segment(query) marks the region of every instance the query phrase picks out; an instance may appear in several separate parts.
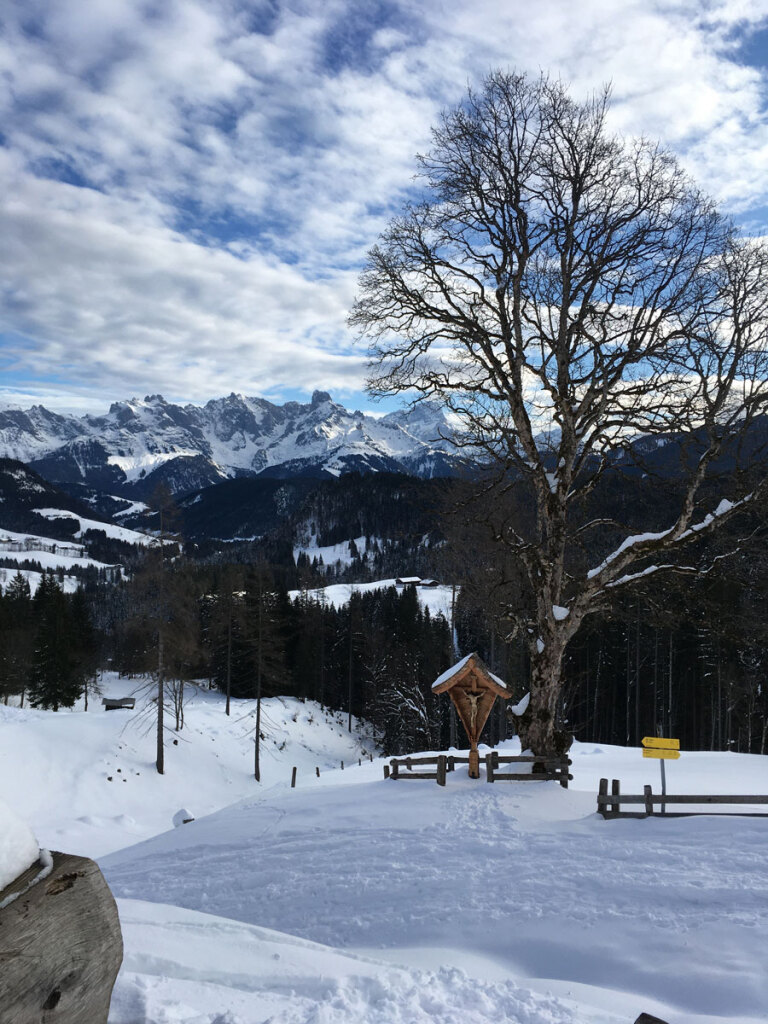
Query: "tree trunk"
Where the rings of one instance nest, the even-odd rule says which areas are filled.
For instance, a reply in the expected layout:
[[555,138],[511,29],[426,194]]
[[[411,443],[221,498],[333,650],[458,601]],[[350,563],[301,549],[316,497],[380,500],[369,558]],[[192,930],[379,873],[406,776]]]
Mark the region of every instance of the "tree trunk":
[[163,633],[161,628],[158,638],[158,672],[157,695],[157,741],[156,766],[158,774],[164,774],[164,738],[163,734],[164,726],[164,664]]
[[230,607],[228,622],[227,645],[226,680],[226,703],[225,712],[228,717],[230,715],[231,689],[231,672],[232,650],[232,611]]
[[557,725],[557,704],[562,691],[562,672],[565,644],[551,640],[548,644],[538,643],[531,651],[530,701],[527,709],[517,721],[522,750],[530,749],[534,754],[545,756],[563,756],[571,746],[573,736]]

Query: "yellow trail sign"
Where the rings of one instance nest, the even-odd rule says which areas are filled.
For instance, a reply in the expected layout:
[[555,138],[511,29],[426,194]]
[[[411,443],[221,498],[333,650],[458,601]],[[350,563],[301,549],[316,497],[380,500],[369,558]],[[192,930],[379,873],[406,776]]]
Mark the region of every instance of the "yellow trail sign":
[[648,758],[652,758],[664,760],[669,759],[679,759],[680,755],[679,750],[655,748],[644,748],[642,751],[643,757]]
[[680,750],[680,745],[679,739],[664,738],[658,737],[644,737],[642,740],[642,747],[652,748],[674,750]]

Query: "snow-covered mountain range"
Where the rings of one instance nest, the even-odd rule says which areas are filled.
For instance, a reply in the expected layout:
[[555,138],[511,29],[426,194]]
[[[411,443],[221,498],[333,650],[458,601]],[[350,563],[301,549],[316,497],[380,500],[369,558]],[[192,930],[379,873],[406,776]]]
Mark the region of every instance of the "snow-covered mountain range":
[[105,416],[78,416],[56,414],[39,405],[27,410],[0,410],[0,455],[30,464],[46,479],[63,484],[79,484],[126,495],[146,495],[162,480],[173,492],[187,492],[237,476],[337,476],[354,470],[401,472],[424,477],[443,476],[455,469],[456,461],[445,438],[451,430],[439,406],[426,404],[377,418],[344,408],[324,392],[316,391],[310,403],[289,402],[281,406],[262,399],[233,394],[199,406],[170,404],[160,395],[114,403]]

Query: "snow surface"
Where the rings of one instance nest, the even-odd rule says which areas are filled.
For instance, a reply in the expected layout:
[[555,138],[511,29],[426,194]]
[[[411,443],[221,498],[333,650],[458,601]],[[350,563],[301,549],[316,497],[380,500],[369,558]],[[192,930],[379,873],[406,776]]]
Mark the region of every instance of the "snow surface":
[[452,677],[462,669],[473,655],[472,652],[462,658],[439,676],[432,684],[432,690],[440,686],[450,678]]
[[0,890],[4,889],[38,859],[39,846],[30,828],[17,813],[10,808],[4,801],[0,800]]
[[[348,540],[333,545],[319,546],[312,544],[296,545],[293,549],[294,563],[298,560],[299,554],[306,554],[311,561],[315,558],[321,558],[325,566],[331,566],[338,562],[344,565],[350,565],[354,559],[350,551],[350,541]],[[354,544],[361,555],[367,551],[367,539],[364,535],[353,539]]]
[[[82,698],[73,709],[54,712],[0,705],[0,779],[16,778],[20,784],[3,793],[3,798],[29,822],[44,847],[96,857],[173,828],[173,818],[180,808],[190,808],[196,816],[206,815],[253,792],[258,786],[253,777],[253,743],[255,700],[232,700],[232,716],[226,717],[220,693],[188,685],[184,731],[174,732],[172,714],[166,713],[166,775],[160,778],[155,771],[154,688],[141,679],[127,679],[110,672],[101,678],[104,697],[136,696],[136,710],[104,710],[100,697],[90,697],[88,713],[82,712]],[[376,748],[368,732],[348,734],[346,717],[294,698],[272,698],[262,701],[261,773],[264,784],[289,786],[292,766],[297,765],[299,782],[322,771],[353,763]],[[17,778],[20,764],[24,767],[23,785]]]
[[[43,573],[33,570],[19,569],[21,570],[0,567],[0,590],[4,590],[11,583],[18,570],[28,582],[31,594],[35,594],[42,578]],[[57,581],[61,587],[64,593],[72,594],[76,592],[80,584],[77,577],[65,575],[63,579]],[[36,555],[34,560],[38,560]]]
[[[93,567],[107,569],[114,567],[85,556],[85,546],[76,543],[11,531],[1,528],[0,533],[0,556],[5,560],[20,563],[31,561],[39,563],[45,571],[50,569],[67,571],[76,568]],[[42,574],[38,571],[21,569],[22,575],[28,579],[32,593],[36,591]],[[16,568],[0,567],[0,590],[5,588],[16,573]],[[65,575],[62,585],[65,592],[71,593],[78,589],[79,583],[77,577]]]
[[[74,536],[81,537],[87,530],[102,531],[109,538],[140,546],[148,546],[156,543],[156,538],[137,531],[107,523],[82,517],[70,511],[50,508],[35,509],[36,513],[50,520],[64,518],[79,520],[80,528]],[[127,514],[132,510],[127,508],[123,514]],[[140,506],[140,503],[134,503],[133,508]]]
[[[739,817],[605,821],[594,812],[599,778],[619,778],[625,792],[640,792],[646,782],[658,790],[659,769],[638,750],[584,743],[572,748],[574,782],[566,792],[555,783],[494,783],[470,780],[462,768],[449,775],[446,787],[383,780],[381,758],[358,766],[355,754],[370,742],[349,737],[338,717],[297,701],[270,701],[263,784],[250,779],[249,701],[226,720],[220,695],[197,693],[177,748],[168,733],[166,776],[153,773],[151,724],[130,712],[32,712],[0,707],[0,777],[16,780],[7,799],[21,809],[45,846],[89,854],[113,850],[99,862],[118,900],[126,953],[112,1002],[110,1024],[423,1024],[631,1024],[643,1010],[674,1024],[752,1024],[766,1020],[768,925],[768,819]],[[768,793],[768,757],[685,751],[667,769],[669,792]],[[173,829],[173,814],[189,807],[198,818]],[[121,696],[129,681],[107,678],[109,692]],[[289,788],[291,765],[299,765],[297,789]],[[123,850],[126,842],[164,832]],[[502,749],[519,752],[516,740]]]
[[[335,584],[322,588],[289,591],[289,597],[294,600],[304,595],[309,599],[338,609],[349,603],[352,593],[365,593],[397,586],[395,578],[363,583]],[[428,608],[431,616],[441,615],[450,623],[453,597],[453,587],[446,585],[440,585],[436,587],[426,588],[416,587],[417,597],[422,608]],[[458,595],[458,586],[455,591]]]

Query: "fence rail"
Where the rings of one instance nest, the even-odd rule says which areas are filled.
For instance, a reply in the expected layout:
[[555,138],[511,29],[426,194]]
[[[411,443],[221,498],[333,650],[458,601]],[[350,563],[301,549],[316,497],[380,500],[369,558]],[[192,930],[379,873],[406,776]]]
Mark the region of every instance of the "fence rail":
[[[597,799],[597,810],[605,819],[622,818],[645,818],[651,816],[675,817],[708,815],[713,813],[722,816],[768,817],[768,795],[742,795],[720,794],[715,795],[689,794],[667,794],[653,793],[651,785],[645,785],[643,794],[629,794],[621,793],[619,780],[612,780],[610,794],[608,790],[608,779],[601,779]],[[666,805],[748,805],[767,805],[766,811],[666,811]],[[621,811],[622,805],[642,806],[642,811]],[[660,811],[655,810],[656,805],[660,807]]]
[[[558,781],[563,788],[568,788],[568,782],[574,778],[569,772],[572,761],[568,758],[556,758],[538,757],[534,755],[499,755],[495,750],[485,756],[487,782],[504,781]],[[497,771],[500,764],[515,764],[513,763],[531,764],[541,766],[541,770],[526,773],[502,772]]]

